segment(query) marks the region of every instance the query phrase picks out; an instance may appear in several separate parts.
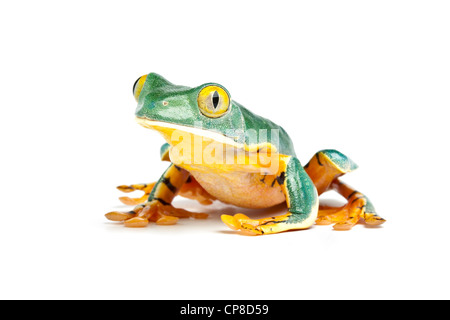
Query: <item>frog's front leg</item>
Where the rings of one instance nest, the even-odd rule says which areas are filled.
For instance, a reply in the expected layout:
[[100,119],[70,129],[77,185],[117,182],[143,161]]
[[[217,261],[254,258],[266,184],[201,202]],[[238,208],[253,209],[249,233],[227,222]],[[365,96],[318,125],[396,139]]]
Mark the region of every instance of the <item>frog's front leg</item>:
[[179,218],[185,218],[189,217],[200,218],[206,218],[208,215],[201,213],[194,213],[178,208],[174,208],[171,204],[173,200],[190,176],[189,172],[173,164],[172,163],[153,187],[146,203],[136,206],[133,211],[125,212],[111,212],[105,215],[109,220],[116,221],[124,221],[126,227],[143,227],[147,226],[149,221],[153,221],[159,224],[173,224],[177,222]]
[[[189,176],[186,182],[178,192],[180,196],[194,200],[198,201],[201,205],[210,205],[216,199],[203,189],[201,185],[191,176]],[[125,197],[119,197],[119,200],[123,203],[127,205],[137,205],[145,203],[149,196],[155,186],[156,182],[145,184],[122,185],[117,187],[117,189],[125,193],[129,193],[135,191],[142,191],[145,193],[141,197],[135,198]],[[167,144],[163,144],[160,150],[160,156],[162,161],[166,161],[170,162],[169,153],[170,144],[166,143]]]
[[242,214],[237,214],[233,216],[226,215],[222,215],[222,221],[234,230],[240,230],[247,234],[257,235],[277,233],[290,230],[308,228],[316,221],[318,210],[318,196],[317,191],[312,181],[302,167],[298,159],[294,157],[287,156],[280,158],[280,167],[276,179],[285,195],[288,208],[288,213],[278,216],[260,219],[252,219]]

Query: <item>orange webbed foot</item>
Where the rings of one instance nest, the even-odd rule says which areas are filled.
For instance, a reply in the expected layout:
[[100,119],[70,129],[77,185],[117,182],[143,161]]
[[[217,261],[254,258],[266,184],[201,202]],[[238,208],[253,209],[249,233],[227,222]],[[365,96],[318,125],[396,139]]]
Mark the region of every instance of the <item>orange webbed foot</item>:
[[387,221],[377,215],[365,196],[358,192],[356,192],[349,197],[347,205],[340,207],[321,207],[319,210],[318,217],[316,221],[316,225],[327,225],[334,224],[333,227],[336,230],[343,231],[350,230],[362,219],[366,224],[374,226],[382,224]]
[[125,212],[118,212],[116,211],[110,212],[105,215],[108,220],[115,221],[122,221],[126,227],[137,228],[146,227],[150,222],[154,222],[159,225],[172,225],[177,223],[180,218],[185,218],[206,219],[209,215],[204,213],[191,212],[180,208],[176,208],[171,205],[163,204],[155,199],[147,203],[137,206],[133,211]]

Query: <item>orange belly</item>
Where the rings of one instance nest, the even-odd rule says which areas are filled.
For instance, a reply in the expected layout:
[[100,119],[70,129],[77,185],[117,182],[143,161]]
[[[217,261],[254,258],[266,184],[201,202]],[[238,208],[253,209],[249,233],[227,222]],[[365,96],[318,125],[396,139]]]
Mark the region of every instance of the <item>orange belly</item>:
[[285,197],[281,188],[277,182],[273,183],[276,175],[262,175],[258,173],[234,172],[204,172],[192,171],[190,172],[203,188],[210,194],[222,202],[246,208],[267,208],[281,203],[285,201]]

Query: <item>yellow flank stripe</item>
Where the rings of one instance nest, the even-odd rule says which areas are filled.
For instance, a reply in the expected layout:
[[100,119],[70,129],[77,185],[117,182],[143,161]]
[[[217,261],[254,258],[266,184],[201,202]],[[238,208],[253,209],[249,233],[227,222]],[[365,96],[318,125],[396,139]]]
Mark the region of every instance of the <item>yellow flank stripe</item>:
[[[279,172],[278,170],[277,176],[278,176],[283,172],[285,172],[285,175],[287,174],[286,169],[287,171],[287,165],[291,157],[292,156],[289,156],[281,155],[279,161]],[[284,183],[281,185],[280,186],[285,196],[286,200],[286,204],[289,209],[290,207],[290,201],[289,194],[286,187],[287,180],[287,176],[286,175],[285,178]]]

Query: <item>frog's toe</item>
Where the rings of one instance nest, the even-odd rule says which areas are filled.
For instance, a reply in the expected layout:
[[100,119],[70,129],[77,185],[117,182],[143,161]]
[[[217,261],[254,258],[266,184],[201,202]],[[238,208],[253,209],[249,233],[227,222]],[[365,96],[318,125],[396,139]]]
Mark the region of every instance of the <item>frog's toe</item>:
[[128,212],[123,212],[113,211],[106,214],[105,215],[106,218],[111,221],[124,221],[133,218],[136,214]]
[[151,183],[147,184],[142,184],[124,185],[118,186],[117,189],[125,193],[129,193],[135,191],[144,191],[144,195],[141,197],[137,198],[123,197],[119,197],[119,200],[126,205],[136,205],[140,204],[145,203],[149,196],[155,184],[156,183]]
[[365,223],[369,225],[376,226],[380,225],[386,222],[387,221],[376,214],[370,213],[366,213],[365,216]]
[[178,217],[170,216],[160,216],[162,217],[158,217],[156,221],[156,224],[161,225],[173,225],[177,223],[179,219]]
[[143,203],[147,200],[148,196],[148,194],[144,194],[142,197],[138,198],[123,197],[119,197],[119,199],[123,204],[128,205],[137,205]]
[[222,215],[221,218],[222,220],[230,229],[235,230],[240,230],[241,233],[248,235],[259,235],[263,233],[260,229],[259,231],[258,228],[259,223],[254,220],[249,219],[248,217],[242,214],[237,214],[233,216],[229,215]]
[[129,193],[134,191],[137,190],[133,188],[132,185],[122,185],[115,187],[120,191],[125,193]]
[[237,220],[233,216],[223,214],[225,215],[221,215],[221,219],[230,229],[235,230],[239,230],[240,226],[240,225]]
[[290,226],[288,222],[289,217],[291,217],[291,213],[287,213],[287,214],[279,216],[267,218],[259,219],[251,219],[247,216],[243,214],[235,214],[234,216],[226,215],[221,216],[222,221],[230,228],[233,230],[240,230],[241,234],[252,235],[258,235],[276,233],[293,229],[291,224]]
[[359,216],[355,216],[357,217],[349,217],[343,221],[337,223],[332,227],[336,230],[343,231],[350,230],[357,224],[360,219]]
[[142,211],[144,207],[143,205],[140,205],[135,207],[132,211],[125,212],[113,211],[106,214],[105,215],[106,218],[111,221],[123,222],[131,219],[137,216]]
[[179,208],[176,208],[171,205],[161,205],[159,209],[162,214],[165,215],[173,217],[182,218],[207,219],[209,215],[205,213],[201,213],[193,212],[183,209]]
[[134,217],[123,222],[126,227],[135,228],[140,228],[145,227],[147,226],[149,222],[148,219],[140,217]]

